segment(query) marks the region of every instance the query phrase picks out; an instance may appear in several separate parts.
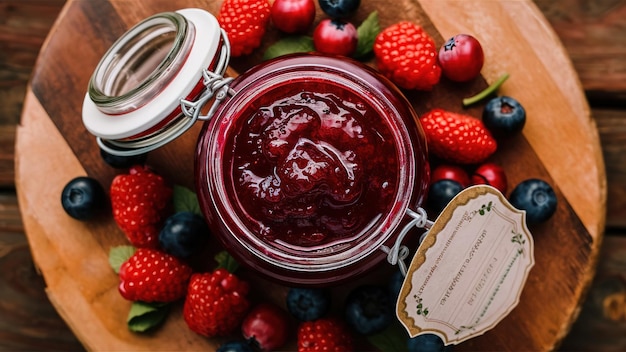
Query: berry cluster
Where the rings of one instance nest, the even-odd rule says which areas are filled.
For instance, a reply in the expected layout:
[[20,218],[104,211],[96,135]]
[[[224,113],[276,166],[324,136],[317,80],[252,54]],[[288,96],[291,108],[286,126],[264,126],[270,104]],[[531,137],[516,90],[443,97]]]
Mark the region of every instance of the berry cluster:
[[172,201],[178,188],[170,187],[164,179],[146,166],[136,164],[126,173],[119,174],[113,179],[110,189],[110,197],[115,221],[133,246],[127,257],[120,256],[117,248],[112,249],[112,256],[116,257],[114,268],[117,272],[120,280],[119,291],[122,297],[133,302],[165,304],[184,299],[183,318],[192,331],[207,337],[226,335],[238,327],[248,310],[248,284],[223,267],[219,267],[210,272],[200,272],[194,269],[191,263],[192,256],[203,248],[209,235],[209,230],[204,218],[194,211],[175,209]]
[[[505,195],[508,187],[505,171],[500,165],[487,161],[498,149],[498,140],[508,139],[522,131],[526,121],[526,111],[516,99],[506,96],[498,96],[488,101],[483,110],[481,119],[460,113],[435,108],[423,114],[420,120],[430,151],[433,155],[431,163],[438,166],[434,169],[428,196],[428,205],[435,214],[441,212],[454,196],[469,185],[484,184],[491,185]],[[484,53],[480,43],[473,35],[459,34],[452,37],[436,52],[433,41],[419,25],[409,22],[400,22],[384,29],[377,37],[374,46],[378,67],[382,73],[399,86],[405,89],[431,90],[438,82],[441,74],[453,82],[466,82],[476,79],[480,74],[484,61]],[[543,180],[531,179],[520,183],[511,193],[509,199],[514,206],[525,211],[527,223],[543,222],[556,212],[556,197],[552,187]],[[469,105],[493,94],[509,75],[505,76],[477,95],[463,101],[464,105]],[[472,170],[471,180],[468,170]]]
[[[205,219],[198,213],[198,204],[193,204],[187,209],[177,209],[172,199],[189,190],[170,186],[163,177],[145,165],[133,165],[125,172],[120,172],[112,181],[108,191],[113,219],[132,246],[119,246],[111,249],[110,262],[119,279],[118,293],[125,299],[154,310],[164,310],[168,304],[184,299],[183,318],[191,330],[204,336],[217,336],[229,334],[239,326],[249,309],[248,292],[248,283],[221,266],[210,272],[205,272],[194,269],[191,258],[204,247],[210,234]],[[82,220],[90,219],[85,214],[100,212],[106,195],[97,180],[87,177],[80,177],[68,183],[62,195],[62,203],[69,215]],[[132,307],[129,328],[134,331],[143,331],[159,324],[164,316],[156,314],[142,316],[146,309],[138,309],[141,313],[136,317]],[[115,162],[116,167],[120,165],[118,158]],[[107,163],[112,159],[102,157]],[[230,261],[218,259],[218,263]]]
[[[332,301],[337,299],[329,288],[307,288],[297,287],[289,288],[285,300],[286,311],[273,304],[261,303],[249,312],[242,324],[242,338],[230,340],[219,347],[218,352],[263,350],[267,351],[285,348],[289,333],[296,333],[297,350],[301,352],[326,351],[338,351],[345,352],[361,350],[365,345],[360,340],[376,336],[384,331],[398,329],[398,336],[402,336],[401,327],[397,323],[394,304],[399,294],[404,276],[397,270],[391,277],[387,284],[363,284],[353,287],[343,301],[341,315],[331,311]],[[414,338],[405,337],[404,341],[397,342],[393,349],[411,351],[431,350],[436,351],[451,350],[445,347],[441,338],[436,335],[427,334]]]
[[[501,165],[488,160],[496,152],[499,140],[510,138],[522,130],[526,120],[526,111],[516,99],[506,96],[498,96],[488,101],[483,110],[482,119],[439,109],[432,109],[419,118],[433,156],[431,163],[433,167],[427,201],[429,209],[434,215],[440,213],[451,200],[467,186],[484,184],[492,186],[505,195],[508,189],[506,172]],[[530,224],[542,222],[550,218],[556,211],[556,194],[548,183],[539,179],[528,179],[517,185],[509,196],[509,200],[514,207],[526,211],[526,221]]]
[[357,57],[365,57],[371,50],[373,39],[379,30],[376,14],[357,28],[350,20],[360,6],[360,0],[318,0],[319,9],[327,16],[314,25],[317,8],[315,0],[276,0],[272,2],[267,0],[224,0],[218,16],[219,23],[225,30],[231,45],[231,55],[235,57],[250,54],[262,44],[262,40],[270,25],[284,35],[283,39],[269,47],[265,53],[264,59],[276,57],[287,53],[316,51],[321,53]]

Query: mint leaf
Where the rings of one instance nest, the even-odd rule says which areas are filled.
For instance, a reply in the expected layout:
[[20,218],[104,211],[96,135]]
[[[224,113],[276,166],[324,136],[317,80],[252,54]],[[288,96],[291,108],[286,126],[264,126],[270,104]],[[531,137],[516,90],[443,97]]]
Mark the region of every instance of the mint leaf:
[[167,304],[157,303],[133,302],[127,318],[127,325],[129,329],[134,332],[144,332],[157,326],[163,322],[169,311],[169,307]]
[[216,269],[219,268],[223,268],[230,272],[230,273],[234,273],[238,268],[239,267],[239,263],[226,251],[221,251],[213,258],[217,261],[218,265]]
[[199,215],[203,215],[202,214],[197,196],[194,191],[182,186],[178,185],[174,185],[173,190],[173,203],[175,212],[181,212],[185,211],[194,213]]
[[400,324],[395,322],[386,329],[379,333],[367,336],[368,342],[374,346],[381,351],[403,351],[407,349],[408,334]]
[[306,52],[310,52],[315,50],[312,37],[308,36],[288,36],[278,41],[266,49],[265,54],[264,52],[263,60],[267,60],[284,55],[293,53]]
[[378,12],[374,11],[361,23],[357,29],[358,37],[358,41],[356,50],[353,57],[358,59],[366,56],[371,53],[376,38],[381,30],[379,22]]
[[132,246],[128,245],[124,245],[120,246],[112,247],[109,252],[109,263],[115,272],[115,273],[119,273],[119,270],[122,264],[128,260],[135,252],[136,249]]

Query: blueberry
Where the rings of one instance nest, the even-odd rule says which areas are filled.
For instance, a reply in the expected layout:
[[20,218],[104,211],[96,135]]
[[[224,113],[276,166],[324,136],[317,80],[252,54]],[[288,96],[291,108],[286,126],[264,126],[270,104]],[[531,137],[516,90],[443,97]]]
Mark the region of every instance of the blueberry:
[[329,311],[331,303],[331,297],[329,289],[315,288],[290,288],[286,298],[286,303],[287,309],[298,321],[311,321],[319,319]]
[[110,166],[117,169],[124,169],[129,168],[135,165],[142,165],[146,162],[148,154],[146,153],[133,156],[120,156],[111,154],[107,152],[104,149],[100,149],[100,154],[103,160]]
[[388,281],[388,287],[392,298],[397,299],[401,290],[405,277],[400,270],[396,270],[390,277]]
[[338,19],[350,17],[352,15],[356,12],[360,4],[360,0],[318,0],[319,4],[322,11],[330,17],[334,19]]
[[380,332],[388,327],[395,320],[394,303],[388,290],[382,286],[374,285],[363,285],[355,288],[349,293],[346,299],[345,310],[345,321],[358,333],[364,335],[369,335]]
[[542,180],[538,179],[529,179],[520,183],[514,188],[509,197],[509,200],[514,207],[526,211],[526,219],[528,223],[537,223],[545,221],[555,213],[557,205],[557,199],[553,189],[549,184]]
[[458,182],[448,179],[443,179],[438,181],[437,181],[431,185],[428,194],[428,205],[430,206],[431,210],[438,214],[442,211],[445,207],[457,194],[463,190],[462,185]]
[[254,350],[250,345],[248,342],[235,340],[236,341],[231,341],[224,343],[220,345],[216,352],[254,352]]
[[409,352],[436,352],[451,351],[453,347],[449,346],[445,346],[443,341],[438,335],[432,334],[423,334],[417,336],[413,338],[409,338],[407,343],[407,347]]
[[515,99],[507,96],[501,96],[492,99],[487,103],[483,111],[482,119],[486,127],[496,136],[507,136],[521,131],[525,125],[526,117],[526,112],[522,105]]
[[186,259],[190,258],[196,251],[201,249],[206,240],[208,239],[209,231],[208,225],[202,217],[194,213],[185,211],[176,213],[168,218],[165,223],[159,234],[159,242],[164,251],[179,258]]
[[104,190],[98,181],[92,178],[84,176],[80,176],[73,179],[65,185],[61,195],[61,201],[63,208],[68,215],[78,220],[87,220],[97,215],[104,207],[106,203],[106,195]]

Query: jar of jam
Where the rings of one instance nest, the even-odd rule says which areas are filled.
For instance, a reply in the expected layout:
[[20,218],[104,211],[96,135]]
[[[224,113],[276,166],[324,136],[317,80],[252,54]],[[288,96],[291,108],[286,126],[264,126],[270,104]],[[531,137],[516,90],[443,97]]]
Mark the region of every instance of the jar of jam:
[[266,276],[291,284],[320,285],[337,283],[360,274],[379,264],[387,254],[380,247],[392,247],[397,236],[409,218],[406,210],[418,208],[424,197],[429,174],[424,138],[413,109],[400,92],[370,67],[346,59],[312,54],[300,54],[280,58],[260,64],[233,81],[229,87],[237,93],[219,107],[215,116],[203,127],[196,154],[197,190],[202,208],[213,230],[236,258]]
[[[236,78],[227,79],[220,76],[226,65],[213,57],[193,67],[203,73],[194,76],[189,86],[197,87],[199,75],[204,89],[197,94],[181,93],[179,108],[167,103],[141,119],[158,120],[122,134],[103,134],[89,128],[99,139],[101,146],[118,155],[129,155],[157,148],[173,138],[169,125],[186,125],[205,118],[195,151],[195,184],[202,211],[213,233],[239,262],[266,277],[290,285],[333,285],[363,274],[387,259],[393,264],[408,253],[400,247],[404,235],[415,226],[428,227],[426,216],[420,207],[425,197],[429,175],[426,142],[414,110],[400,91],[372,68],[351,59],[310,53],[288,55],[261,63]],[[114,67],[130,65],[106,63],[107,54],[96,70],[92,79],[104,95],[130,95],[112,77],[125,70]],[[102,101],[96,100],[90,84],[84,115],[98,109],[102,125],[154,102],[155,98],[148,98],[145,104],[132,104],[131,112],[102,109]],[[220,34],[215,52],[227,56],[221,48],[228,48],[227,36]],[[129,83],[131,92],[141,98],[143,85]],[[207,116],[199,116],[202,104],[213,104]],[[119,40],[133,45],[132,30]],[[160,74],[163,61],[147,77]],[[161,122],[164,116],[174,116],[174,122]],[[187,63],[183,62],[176,70],[183,71]],[[112,76],[100,78],[99,70]],[[190,95],[196,95],[198,100],[190,103]],[[180,77],[175,72],[170,79]]]

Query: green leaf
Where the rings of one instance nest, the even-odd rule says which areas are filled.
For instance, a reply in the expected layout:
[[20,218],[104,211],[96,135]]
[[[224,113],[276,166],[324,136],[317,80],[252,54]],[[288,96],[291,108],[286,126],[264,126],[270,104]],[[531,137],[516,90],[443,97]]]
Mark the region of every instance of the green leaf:
[[404,329],[399,322],[397,323],[394,322],[391,326],[379,333],[367,336],[369,343],[376,347],[379,351],[403,351],[407,350],[407,343],[408,335]]
[[194,213],[199,215],[203,215],[202,214],[197,196],[193,191],[185,187],[177,185],[174,185],[173,190],[173,199],[174,209],[176,213],[185,211]]
[[167,304],[157,303],[133,302],[127,318],[127,324],[130,331],[137,332],[145,332],[161,324],[166,318],[169,311],[169,307]]
[[109,257],[109,263],[115,272],[115,273],[119,273],[119,270],[122,264],[128,260],[135,252],[135,247],[128,245],[121,245],[123,246],[118,246],[110,248]]
[[234,273],[238,268],[239,267],[239,263],[226,251],[220,251],[214,258],[217,262],[218,264],[217,268],[223,268],[230,272],[230,273]]
[[361,23],[357,29],[358,39],[357,48],[353,56],[355,58],[362,58],[366,56],[371,53],[376,38],[381,30],[379,22],[378,12],[374,11]]
[[268,47],[263,56],[263,60],[267,60],[278,57],[284,55],[293,53],[306,52],[310,52],[315,50],[312,37],[303,35],[301,36],[289,36],[282,39],[276,42],[272,46]]

